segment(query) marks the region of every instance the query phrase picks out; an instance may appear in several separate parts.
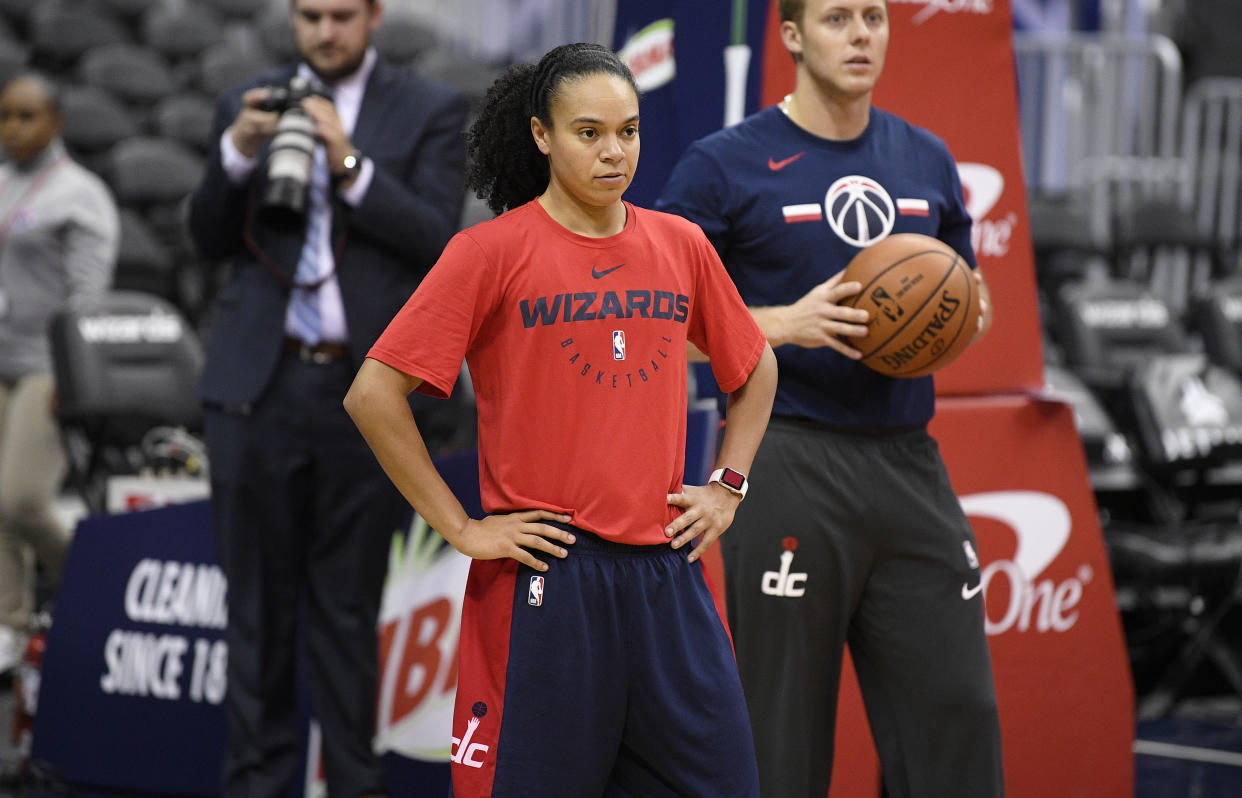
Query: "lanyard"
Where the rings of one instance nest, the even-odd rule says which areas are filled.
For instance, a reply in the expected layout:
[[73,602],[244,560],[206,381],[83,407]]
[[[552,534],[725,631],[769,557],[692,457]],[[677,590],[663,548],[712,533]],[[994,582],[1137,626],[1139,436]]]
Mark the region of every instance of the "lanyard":
[[[31,199],[50,177],[68,161],[67,155],[61,154],[55,161],[43,168],[26,189],[17,198],[8,212],[0,223],[0,249],[2,249],[12,226],[15,222],[18,215],[24,208],[27,202]],[[0,183],[0,197],[2,197],[8,181],[7,179],[4,183]]]

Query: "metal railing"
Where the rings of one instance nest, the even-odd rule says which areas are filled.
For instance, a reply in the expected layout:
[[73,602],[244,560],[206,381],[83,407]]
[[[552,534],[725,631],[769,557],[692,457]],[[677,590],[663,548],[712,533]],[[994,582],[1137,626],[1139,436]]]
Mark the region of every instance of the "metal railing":
[[1175,43],[1160,34],[1136,37],[1119,34],[1062,33],[1053,35],[1016,33],[1013,39],[1018,71],[1022,137],[1028,190],[1044,194],[1077,193],[1089,196],[1093,227],[1107,237],[1113,208],[1137,195],[1160,194],[1174,196],[1187,179],[1186,167],[1178,148],[1178,116],[1181,105],[1182,61]]
[[1201,231],[1211,236],[1222,249],[1237,247],[1242,226],[1242,110],[1242,78],[1204,78],[1195,82],[1187,93],[1182,116],[1182,155],[1191,178],[1183,185],[1181,198],[1185,206],[1193,210]]

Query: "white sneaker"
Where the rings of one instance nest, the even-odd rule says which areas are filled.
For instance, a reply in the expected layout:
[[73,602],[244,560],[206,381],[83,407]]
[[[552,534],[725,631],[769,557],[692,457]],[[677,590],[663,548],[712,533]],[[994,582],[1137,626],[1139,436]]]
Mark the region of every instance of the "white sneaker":
[[0,624],[0,674],[6,674],[12,672],[22,660],[24,652],[25,636],[9,626]]

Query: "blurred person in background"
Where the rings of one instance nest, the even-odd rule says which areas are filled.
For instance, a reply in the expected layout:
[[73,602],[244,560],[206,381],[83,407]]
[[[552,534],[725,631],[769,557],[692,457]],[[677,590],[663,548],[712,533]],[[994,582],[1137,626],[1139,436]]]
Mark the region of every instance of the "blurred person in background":
[[104,293],[111,283],[119,247],[119,216],[113,197],[101,179],[70,158],[60,137],[62,125],[58,88],[48,77],[29,71],[10,79],[0,95],[0,140],[8,160],[0,165],[0,672],[10,671],[20,658],[25,630],[35,609],[36,558],[50,584],[57,580],[72,534],[53,512],[52,503],[66,474],[67,462],[56,420],[56,393],[48,332],[50,319],[61,310]]
[[[372,747],[377,689],[377,620],[391,537],[408,522],[410,508],[388,480],[342,407],[342,400],[369,347],[435,261],[458,224],[462,203],[466,101],[448,88],[381,61],[370,41],[384,16],[378,0],[291,0],[292,23],[300,60],[257,76],[220,97],[212,139],[216,146],[203,179],[190,201],[192,239],[207,257],[231,261],[233,276],[218,296],[200,386],[211,469],[213,515],[218,552],[229,583],[228,735],[222,793],[229,798],[282,796],[298,770],[300,730],[296,685],[299,640],[305,644],[305,673],[314,715],[322,730],[323,765],[328,795],[339,798],[388,794],[383,767]],[[301,186],[287,181],[299,158],[305,158]],[[277,214],[264,206],[273,195],[292,206]]]

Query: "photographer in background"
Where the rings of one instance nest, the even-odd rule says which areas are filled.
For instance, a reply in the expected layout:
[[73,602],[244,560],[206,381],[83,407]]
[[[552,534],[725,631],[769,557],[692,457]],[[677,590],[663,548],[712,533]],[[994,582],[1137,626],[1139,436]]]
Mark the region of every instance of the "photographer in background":
[[[233,276],[219,294],[200,386],[212,465],[212,503],[219,558],[229,581],[228,735],[223,795],[253,798],[282,795],[298,769],[300,735],[295,677],[299,637],[306,647],[305,670],[314,714],[321,727],[327,792],[333,798],[386,795],[383,769],[372,749],[377,688],[376,624],[391,537],[408,518],[409,506],[391,485],[342,407],[342,400],[368,349],[437,258],[458,224],[463,196],[465,100],[450,90],[380,61],[369,40],[382,21],[378,0],[291,0],[292,20],[300,61],[258,76],[220,98],[213,139],[218,146],[191,203],[189,226],[196,244],[207,257],[231,260]],[[414,407],[421,424],[428,423],[422,406]]]

